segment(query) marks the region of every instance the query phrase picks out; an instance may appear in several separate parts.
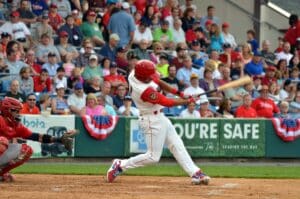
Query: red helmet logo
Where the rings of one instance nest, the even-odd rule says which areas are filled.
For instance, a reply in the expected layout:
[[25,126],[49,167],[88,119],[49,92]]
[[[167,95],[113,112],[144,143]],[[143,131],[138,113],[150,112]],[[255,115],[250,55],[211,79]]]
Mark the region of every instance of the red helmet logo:
[[156,71],[154,63],[148,60],[141,60],[139,61],[138,61],[135,67],[135,77],[139,80],[144,82],[145,81],[149,79],[151,79],[156,75]]

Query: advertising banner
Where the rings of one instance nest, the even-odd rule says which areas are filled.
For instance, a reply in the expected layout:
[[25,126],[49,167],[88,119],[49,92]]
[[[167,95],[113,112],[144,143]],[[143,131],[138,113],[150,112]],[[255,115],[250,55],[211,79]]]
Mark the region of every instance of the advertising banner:
[[[53,136],[60,137],[66,131],[75,128],[75,115],[53,115],[49,116],[35,115],[22,115],[22,123],[32,131],[38,133],[47,134]],[[26,139],[27,144],[31,146],[34,152],[33,153],[32,158],[41,157],[57,157],[70,156],[74,156],[73,152],[67,151],[62,144],[56,143],[46,144],[42,144],[38,142],[34,142]]]

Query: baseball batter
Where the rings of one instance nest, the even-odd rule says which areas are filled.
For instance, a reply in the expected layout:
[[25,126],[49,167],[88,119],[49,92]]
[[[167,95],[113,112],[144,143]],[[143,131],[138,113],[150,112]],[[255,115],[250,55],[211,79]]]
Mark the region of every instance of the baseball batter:
[[[184,100],[184,95],[161,80],[159,78],[155,69],[155,65],[151,61],[145,60],[140,60],[136,65],[135,69],[129,76],[129,83],[132,89],[132,98],[140,111],[139,124],[145,135],[145,140],[148,148],[147,152],[128,159],[121,160],[119,159],[115,159],[107,173],[107,182],[113,182],[117,176],[127,169],[141,167],[150,164],[157,163],[160,159],[163,149],[165,143],[180,165],[192,179],[192,184],[203,184],[207,185],[210,181],[210,177],[204,174],[195,164],[187,152],[182,141],[176,132],[174,127],[170,121],[162,112],[162,108],[165,106],[170,107],[180,105],[185,105],[191,102],[195,102],[196,98],[190,97]],[[177,99],[166,97],[158,91],[160,89],[170,93],[175,94],[181,97]]]
[[22,104],[16,99],[8,97],[6,97],[1,101],[1,105],[0,110],[1,110],[0,121],[0,182],[11,182],[14,180],[13,176],[8,172],[18,166],[19,166],[28,160],[32,154],[32,148],[26,144],[11,143],[13,138],[22,138],[40,142],[45,143],[59,142],[65,145],[66,149],[70,150],[72,147],[73,139],[72,139],[76,132],[75,130],[71,130],[67,132],[60,138],[53,137],[49,135],[36,133],[32,132],[20,122],[20,118],[19,113],[22,108]]

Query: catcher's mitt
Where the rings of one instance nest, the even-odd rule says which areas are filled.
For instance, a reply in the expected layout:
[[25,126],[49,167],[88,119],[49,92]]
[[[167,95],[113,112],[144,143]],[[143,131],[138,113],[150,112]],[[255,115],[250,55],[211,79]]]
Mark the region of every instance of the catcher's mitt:
[[78,132],[77,130],[71,130],[69,131],[68,131],[65,133],[60,137],[60,141],[68,151],[72,151],[73,145],[73,139]]

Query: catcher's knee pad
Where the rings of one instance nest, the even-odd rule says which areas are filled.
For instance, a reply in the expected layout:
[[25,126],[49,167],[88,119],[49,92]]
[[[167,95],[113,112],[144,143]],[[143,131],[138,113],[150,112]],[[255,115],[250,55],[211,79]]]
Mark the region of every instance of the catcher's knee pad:
[[9,142],[7,138],[0,136],[0,156],[7,150]]
[[26,144],[22,144],[19,155],[18,154],[17,158],[12,160],[5,165],[0,171],[0,175],[8,172],[14,168],[15,168],[21,165],[25,162],[28,161],[31,156],[33,152],[32,148]]

